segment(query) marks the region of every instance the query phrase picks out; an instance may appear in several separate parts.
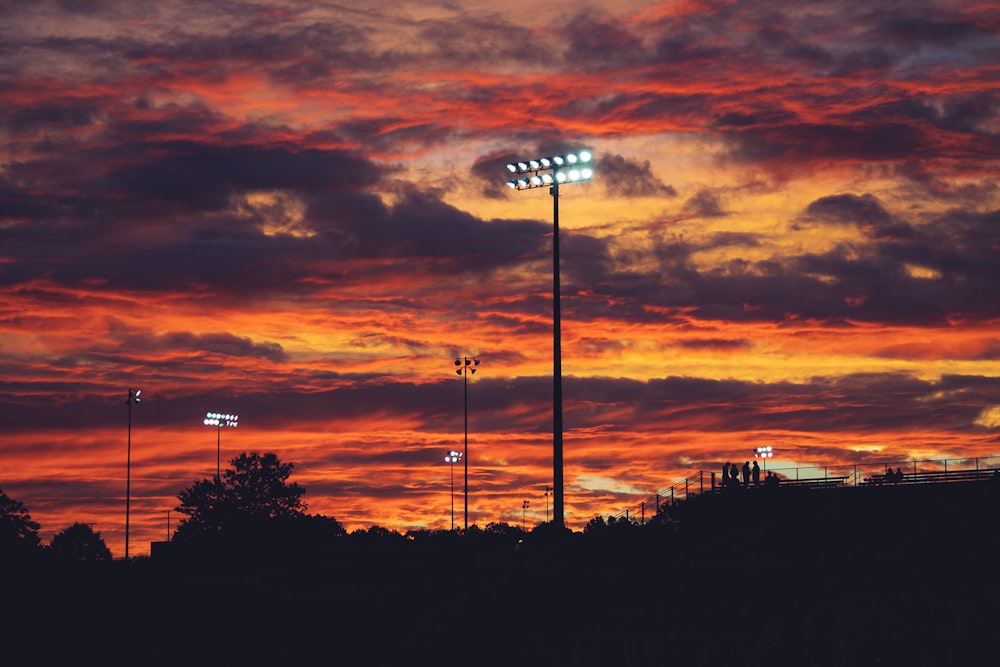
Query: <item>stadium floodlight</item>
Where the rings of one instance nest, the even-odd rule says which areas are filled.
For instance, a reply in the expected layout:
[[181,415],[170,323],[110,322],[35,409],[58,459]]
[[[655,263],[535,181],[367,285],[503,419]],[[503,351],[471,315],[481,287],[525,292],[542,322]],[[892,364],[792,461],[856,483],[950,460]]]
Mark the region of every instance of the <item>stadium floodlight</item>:
[[465,530],[468,531],[468,376],[475,373],[480,363],[480,359],[465,357],[455,359],[455,365],[460,367],[455,372],[463,377],[464,413],[464,525]]
[[451,450],[445,457],[445,462],[450,463],[451,475],[451,530],[454,530],[454,464],[463,459],[463,453],[453,450]]
[[562,386],[560,286],[559,231],[559,191],[561,185],[590,181],[594,174],[594,158],[591,150],[583,149],[578,151],[543,157],[535,160],[511,162],[506,169],[519,177],[507,181],[507,186],[516,191],[548,187],[553,200],[553,424],[553,523],[560,528],[565,527],[564,517]]
[[141,390],[132,388],[129,388],[127,397],[128,413],[127,454],[127,473],[126,496],[125,544],[124,551],[124,558],[128,561],[129,555],[130,505],[130,481],[131,439],[132,411],[132,405],[140,403]]
[[217,427],[217,467],[216,482],[218,483],[221,478],[221,430],[225,427],[237,428],[238,424],[238,415],[225,413],[211,412],[207,412],[203,422],[205,426]]
[[[578,152],[539,158],[526,161],[520,161],[507,164],[508,171],[520,176],[507,182],[508,186],[516,190],[522,190],[548,186],[556,182],[560,183],[575,182],[590,180],[594,176],[593,165],[593,154],[588,150],[583,150]],[[563,167],[570,167],[569,171],[563,171]]]
[[755,458],[759,458],[763,459],[763,466],[766,471],[766,462],[768,458],[772,458],[774,454],[773,446],[767,445],[755,448],[754,453]]

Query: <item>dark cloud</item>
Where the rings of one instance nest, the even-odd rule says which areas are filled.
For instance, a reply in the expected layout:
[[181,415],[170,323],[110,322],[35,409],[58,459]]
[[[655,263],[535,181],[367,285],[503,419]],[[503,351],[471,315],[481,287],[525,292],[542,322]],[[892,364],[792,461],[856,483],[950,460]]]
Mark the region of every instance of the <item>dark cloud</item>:
[[699,218],[705,218],[720,217],[726,214],[721,205],[716,195],[712,192],[708,190],[701,190],[684,202],[681,212],[684,217]]
[[673,197],[677,194],[675,189],[654,175],[649,161],[634,161],[617,154],[596,155],[596,172],[605,184],[608,192],[612,196],[631,198],[642,197]]
[[[285,361],[287,356],[279,344],[267,342],[257,344],[249,338],[222,333],[218,334],[193,334],[185,332],[173,332],[156,336],[151,343],[151,347],[160,351],[166,349],[172,351],[184,350],[197,352],[202,351],[225,356],[265,358],[277,362]],[[133,339],[132,343],[138,342]]]
[[232,195],[239,192],[280,189],[314,192],[371,186],[380,174],[370,162],[350,151],[246,146],[218,147],[209,145],[182,144],[150,147],[151,152],[158,148],[169,155],[141,165],[131,165],[110,175],[108,181],[130,196],[154,201],[185,202],[201,210],[222,208],[228,205]]
[[625,24],[615,19],[584,14],[571,17],[563,31],[566,37],[566,51],[564,55],[567,62],[574,66],[589,65],[605,68],[626,66],[631,63],[639,63],[647,59],[641,38],[627,29]]

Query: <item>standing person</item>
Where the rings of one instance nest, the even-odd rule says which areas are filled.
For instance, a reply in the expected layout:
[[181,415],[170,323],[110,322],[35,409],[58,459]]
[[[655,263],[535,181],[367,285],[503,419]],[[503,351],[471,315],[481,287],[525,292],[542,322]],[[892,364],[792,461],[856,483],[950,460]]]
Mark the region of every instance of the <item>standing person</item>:
[[722,471],[722,477],[721,484],[723,488],[727,488],[729,485],[729,474],[730,462],[727,461],[723,466]]
[[739,489],[739,468],[735,464],[731,464],[730,469],[730,481],[734,489]]
[[760,480],[760,468],[756,460],[752,463],[752,470],[751,472],[753,483],[755,487],[759,486]]
[[746,487],[748,486],[750,481],[751,469],[749,461],[745,461],[742,468],[742,476],[743,486]]

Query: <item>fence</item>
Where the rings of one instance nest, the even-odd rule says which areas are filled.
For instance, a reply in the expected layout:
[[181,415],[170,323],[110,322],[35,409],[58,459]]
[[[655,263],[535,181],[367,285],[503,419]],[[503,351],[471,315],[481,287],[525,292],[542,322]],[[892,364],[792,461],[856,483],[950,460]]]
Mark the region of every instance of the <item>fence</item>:
[[[984,478],[983,471],[992,471],[1000,469],[1000,454],[986,457],[951,459],[936,459],[862,463],[834,466],[804,466],[792,468],[766,468],[766,461],[762,470],[776,475],[784,483],[823,486],[825,481],[838,486],[861,486],[873,483],[880,483],[889,470],[899,470],[905,474],[901,483],[917,483],[923,481],[970,481]],[[721,489],[721,469],[717,476],[716,472],[698,471],[681,481],[648,497],[609,518],[616,520],[623,520],[643,524],[658,513],[661,507],[692,498],[704,493],[714,493]],[[950,474],[961,471],[965,474]],[[943,473],[935,475],[926,473]]]

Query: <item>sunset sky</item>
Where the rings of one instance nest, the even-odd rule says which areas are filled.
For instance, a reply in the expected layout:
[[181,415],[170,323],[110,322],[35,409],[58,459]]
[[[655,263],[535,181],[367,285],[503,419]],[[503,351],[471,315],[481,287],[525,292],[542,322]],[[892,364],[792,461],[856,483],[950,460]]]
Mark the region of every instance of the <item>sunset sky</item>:
[[[92,523],[118,558],[124,551],[129,387],[144,391],[132,412],[130,554],[141,555],[179,521],[177,493],[215,473],[217,432],[201,423],[206,411],[238,413],[240,427],[220,432],[223,462],[244,451],[273,452],[293,466],[310,513],[336,517],[350,530],[378,525],[399,530],[451,527],[451,478],[444,454],[463,445],[463,385],[453,366],[456,355],[482,360],[468,386],[470,523],[521,522],[523,500],[529,525],[545,520],[552,475],[552,199],[545,189],[515,192],[506,187],[506,162],[589,147],[597,160],[593,181],[564,187],[559,200],[564,394],[566,524],[579,531],[592,516],[613,514],[693,473],[748,459],[758,444],[777,448],[771,468],[847,466],[946,458],[957,468],[1000,452],[1000,5],[973,1],[590,1],[510,6],[484,0],[371,1],[363,3],[40,0],[0,5],[0,488],[41,522],[43,543],[73,522]],[[461,465],[455,467],[456,524],[462,512]]]

